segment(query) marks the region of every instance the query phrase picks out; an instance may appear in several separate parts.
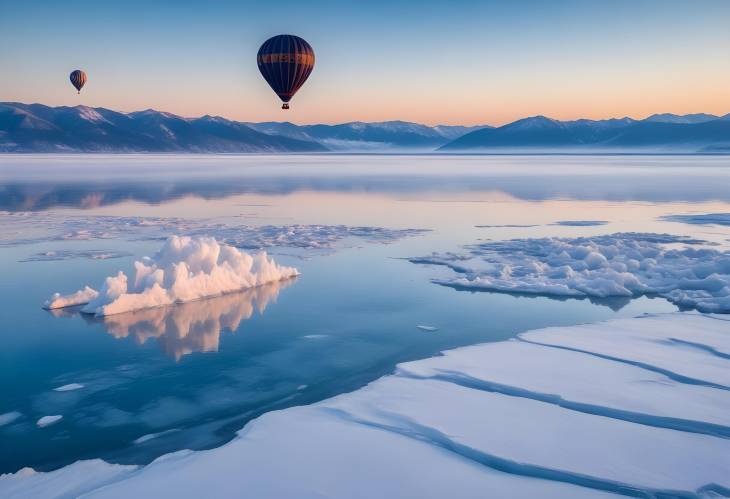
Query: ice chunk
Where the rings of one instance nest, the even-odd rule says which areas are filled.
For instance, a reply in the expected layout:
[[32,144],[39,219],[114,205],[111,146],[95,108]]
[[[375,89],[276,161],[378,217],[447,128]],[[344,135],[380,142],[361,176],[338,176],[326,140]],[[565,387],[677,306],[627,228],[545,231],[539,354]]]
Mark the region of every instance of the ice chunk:
[[50,310],[74,306],[86,304],[98,297],[98,292],[86,285],[84,288],[69,295],[62,295],[59,293],[54,293],[50,299],[43,304],[43,308]]
[[459,288],[565,297],[633,297],[641,295],[659,295],[680,306],[706,312],[730,313],[730,251],[694,247],[705,242],[666,234],[636,233],[618,233],[593,237],[516,239],[505,241],[489,242],[468,246],[469,254],[463,255],[449,253],[413,258],[411,262],[447,266],[459,274],[451,278],[441,279],[434,282]]
[[433,326],[425,325],[416,325],[416,328],[424,331],[433,332],[438,331],[438,328]]
[[71,391],[80,389],[84,387],[84,385],[83,384],[75,383],[70,383],[72,384],[68,384],[55,388],[54,387],[54,391],[61,392]]
[[61,415],[47,415],[49,416],[44,416],[37,420],[37,426],[43,428],[54,424],[62,419],[64,417]]
[[23,415],[17,411],[12,411],[6,413],[0,414],[0,426],[5,426],[3,425],[9,424],[21,417]]
[[132,283],[121,270],[116,276],[107,277],[98,293],[89,287],[68,296],[55,295],[46,304],[47,309],[86,303],[81,311],[98,316],[104,316],[185,302],[251,288],[275,281],[286,279],[299,275],[297,269],[278,265],[263,252],[252,256],[233,247],[219,244],[215,239],[207,237],[185,237],[171,236],[164,244],[162,248],[154,257],[135,262],[135,276]]

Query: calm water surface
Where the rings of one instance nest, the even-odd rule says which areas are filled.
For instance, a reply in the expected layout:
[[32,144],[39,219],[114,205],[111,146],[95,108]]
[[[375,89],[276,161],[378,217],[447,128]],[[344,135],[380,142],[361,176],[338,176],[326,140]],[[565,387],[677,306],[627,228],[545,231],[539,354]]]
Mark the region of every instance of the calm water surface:
[[[392,371],[397,363],[434,355],[442,350],[481,342],[505,340],[526,329],[586,322],[676,309],[663,299],[607,300],[564,300],[456,290],[431,283],[443,270],[411,264],[403,258],[439,251],[458,251],[462,245],[488,239],[553,236],[569,237],[627,231],[645,231],[689,235],[730,247],[730,228],[664,222],[658,218],[666,214],[730,212],[730,162],[725,157],[449,156],[8,156],[0,156],[0,383],[3,391],[0,400],[0,473],[28,466],[48,470],[79,459],[99,457],[115,462],[144,463],[173,450],[210,448],[228,441],[247,421],[267,411],[309,403],[352,390]],[[115,217],[181,218],[215,235],[221,224],[250,226],[308,224],[430,229],[425,234],[384,242],[346,236],[328,248],[269,247],[276,260],[301,270],[301,278],[211,300],[97,319],[70,310],[50,314],[39,306],[53,291],[70,292],[123,270],[129,274],[134,260],[159,250],[161,237],[185,230],[181,223],[160,227],[154,237],[142,232],[109,230]],[[103,227],[98,233],[60,238],[70,220],[84,227]],[[560,220],[603,220],[606,225],[577,227],[549,225]],[[45,415],[63,415],[59,422],[41,429],[35,422]],[[75,382],[84,388],[60,392],[53,389]],[[76,258],[53,259],[67,252]]]

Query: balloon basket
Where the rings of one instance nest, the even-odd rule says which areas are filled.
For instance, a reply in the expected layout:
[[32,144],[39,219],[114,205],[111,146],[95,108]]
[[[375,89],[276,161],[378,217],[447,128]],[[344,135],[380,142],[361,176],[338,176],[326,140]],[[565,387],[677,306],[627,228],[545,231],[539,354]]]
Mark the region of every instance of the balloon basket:
[[284,103],[282,106],[282,109],[290,109],[289,105],[288,103]]

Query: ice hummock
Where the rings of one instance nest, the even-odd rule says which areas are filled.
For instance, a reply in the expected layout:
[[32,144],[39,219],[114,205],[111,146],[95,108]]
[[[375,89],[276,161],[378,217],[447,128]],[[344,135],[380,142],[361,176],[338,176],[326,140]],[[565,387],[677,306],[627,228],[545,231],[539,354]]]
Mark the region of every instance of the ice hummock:
[[450,350],[438,357],[400,364],[395,373],[356,391],[315,404],[267,413],[246,425],[236,439],[218,448],[200,452],[182,451],[164,456],[146,466],[132,470],[96,461],[82,461],[50,473],[20,472],[0,478],[0,494],[4,497],[58,497],[54,484],[62,483],[66,490],[87,491],[89,497],[209,497],[213,483],[216,497],[239,497],[242,491],[256,498],[294,497],[509,498],[676,497],[723,497],[730,491],[730,390],[719,382],[730,379],[730,321],[717,316],[675,312],[589,325],[547,328],[521,334],[517,339]]
[[146,257],[135,263],[135,275],[132,281],[121,270],[117,275],[107,277],[98,292],[88,286],[74,293],[67,295],[55,294],[44,304],[44,308],[51,309],[80,305],[84,305],[82,312],[99,316],[105,316],[149,308],[175,304],[235,292],[294,277],[300,274],[297,269],[279,265],[263,251],[253,255],[224,244],[218,243],[214,238],[202,237],[173,236],[167,239],[160,251],[151,258]]
[[684,308],[692,308],[704,312],[730,313],[730,252],[704,246],[705,241],[667,234],[639,233],[617,233],[590,237],[564,238],[552,237],[493,241],[467,246],[466,254],[444,253],[409,259],[413,262],[446,266],[457,272],[454,277],[434,281],[452,287],[512,293],[522,293],[566,297],[630,297],[642,295],[659,295]]

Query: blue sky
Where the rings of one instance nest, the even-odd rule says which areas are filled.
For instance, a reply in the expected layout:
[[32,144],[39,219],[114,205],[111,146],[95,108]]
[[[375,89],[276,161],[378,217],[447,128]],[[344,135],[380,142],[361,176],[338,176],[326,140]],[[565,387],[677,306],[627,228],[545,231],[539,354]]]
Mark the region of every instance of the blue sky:
[[[153,108],[190,116],[209,114],[254,121],[286,119],[297,122],[331,122],[400,119],[429,123],[498,124],[528,115],[544,114],[560,118],[625,116],[641,117],[656,112],[730,112],[730,2],[722,0],[506,1],[302,1],[298,2],[192,1],[0,1],[0,66],[3,74],[0,100],[72,105],[79,103],[128,111]],[[260,77],[255,62],[256,50],[265,39],[280,32],[296,34],[310,41],[318,57],[310,80],[293,100],[290,112],[282,112],[275,95]],[[68,73],[77,67],[87,71],[90,80],[80,97],[68,83]]]

